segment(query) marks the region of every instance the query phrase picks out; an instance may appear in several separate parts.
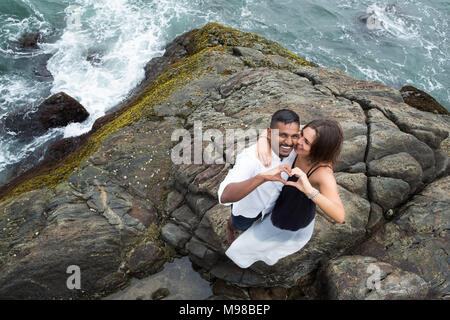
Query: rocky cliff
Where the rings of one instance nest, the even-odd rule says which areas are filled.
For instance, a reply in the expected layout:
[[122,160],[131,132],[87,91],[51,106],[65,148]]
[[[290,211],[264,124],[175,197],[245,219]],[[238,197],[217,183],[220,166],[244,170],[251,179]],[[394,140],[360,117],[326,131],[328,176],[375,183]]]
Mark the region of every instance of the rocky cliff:
[[[122,106],[98,121],[76,150],[57,163],[38,170],[2,191],[0,203],[0,298],[98,298],[128,284],[131,277],[143,277],[159,271],[165,261],[177,254],[187,255],[204,277],[213,281],[216,295],[245,299],[260,291],[271,297],[350,299],[444,299],[449,297],[449,270],[448,266],[450,206],[449,116],[420,111],[404,103],[401,93],[380,83],[354,79],[341,70],[316,66],[296,56],[276,43],[255,35],[216,24],[210,24],[184,34],[167,45],[164,56],[151,60],[146,68],[146,78]],[[316,118],[328,117],[338,120],[344,129],[345,140],[342,154],[335,173],[346,212],[346,224],[335,224],[319,211],[312,240],[302,250],[281,260],[272,268],[259,261],[246,270],[239,268],[226,258],[225,224],[231,209],[217,204],[217,188],[231,166],[224,161],[224,154],[204,154],[209,159],[208,164],[173,164],[170,153],[178,142],[171,139],[175,129],[188,129],[194,138],[195,121],[201,121],[202,130],[215,129],[226,135],[228,129],[262,129],[266,127],[273,112],[281,108],[289,108],[297,112],[304,123]],[[68,268],[77,265],[81,272],[81,290],[67,288]],[[243,136],[235,136],[225,152],[233,150]],[[203,141],[204,151],[214,144],[210,141]],[[371,285],[375,274],[379,281]]]

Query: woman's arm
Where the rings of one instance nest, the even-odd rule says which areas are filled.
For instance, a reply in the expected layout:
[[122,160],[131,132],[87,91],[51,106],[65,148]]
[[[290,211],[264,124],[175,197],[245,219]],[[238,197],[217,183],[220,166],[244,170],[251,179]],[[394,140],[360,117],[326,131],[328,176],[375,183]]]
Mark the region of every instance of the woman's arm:
[[256,148],[257,156],[257,157],[265,167],[270,167],[271,163],[271,149],[269,141],[267,137],[267,131],[263,131],[260,135],[258,139]]
[[[315,175],[315,179],[318,183],[319,187],[319,194],[312,198],[312,201],[316,203],[324,213],[328,215],[330,218],[339,223],[344,223],[345,219],[345,211],[339,195],[336,181],[332,172],[325,169],[321,170],[319,169]],[[298,168],[293,168],[292,173],[299,177],[297,182],[289,181],[285,184],[294,186],[307,195],[310,196],[314,193],[314,189],[306,175],[303,171]]]
[[336,181],[334,177],[327,175],[325,181],[321,181],[319,188],[319,194],[311,200],[319,206],[322,211],[335,221],[339,223],[345,223],[345,211],[341,200],[339,195]]

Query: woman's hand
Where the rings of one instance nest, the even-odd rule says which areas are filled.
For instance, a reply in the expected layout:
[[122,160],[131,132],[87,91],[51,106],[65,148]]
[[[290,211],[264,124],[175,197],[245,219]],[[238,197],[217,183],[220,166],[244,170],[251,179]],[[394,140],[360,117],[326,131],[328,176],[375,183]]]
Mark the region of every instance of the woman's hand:
[[257,156],[257,157],[265,167],[270,167],[271,163],[271,149],[270,144],[267,138],[267,132],[263,132],[258,139],[256,148]]
[[291,169],[288,165],[284,164],[286,165],[280,165],[277,167],[271,169],[266,172],[262,173],[258,175],[262,178],[264,182],[269,181],[276,181],[281,182],[286,185],[286,180],[283,179],[281,175],[284,172],[288,174],[290,177],[291,173]]
[[[315,179],[318,179],[320,193],[315,196],[312,201],[316,203],[325,214],[338,223],[344,223],[345,219],[345,211],[342,202],[340,198],[336,181],[332,172],[330,169],[320,171],[316,174]],[[298,182],[287,181],[285,185],[290,185],[297,188],[309,197],[313,194],[314,189],[310,183],[306,174],[300,168],[295,168],[291,170],[291,177],[294,173],[298,178]]]
[[289,181],[286,182],[286,185],[290,185],[295,187],[297,188],[308,196],[309,196],[313,193],[314,189],[309,181],[308,177],[307,176],[300,168],[296,167],[291,170],[291,172],[290,176],[294,175],[298,177],[298,178],[297,182]]

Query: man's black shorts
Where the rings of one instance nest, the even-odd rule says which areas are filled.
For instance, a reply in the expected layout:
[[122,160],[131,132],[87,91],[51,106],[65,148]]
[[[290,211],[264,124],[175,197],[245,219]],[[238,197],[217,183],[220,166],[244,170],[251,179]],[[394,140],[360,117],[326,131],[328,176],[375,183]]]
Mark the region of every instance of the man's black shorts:
[[238,230],[243,231],[247,230],[255,221],[261,218],[262,213],[258,213],[260,214],[257,217],[253,218],[249,218],[242,216],[236,216],[232,214],[232,223],[234,228]]

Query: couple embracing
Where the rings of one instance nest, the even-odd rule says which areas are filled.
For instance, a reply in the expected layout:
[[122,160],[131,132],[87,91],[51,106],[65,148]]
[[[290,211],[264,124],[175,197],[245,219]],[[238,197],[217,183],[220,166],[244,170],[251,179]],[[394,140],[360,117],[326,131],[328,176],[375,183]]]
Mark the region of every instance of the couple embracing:
[[342,147],[343,137],[342,129],[336,121],[327,119],[313,120],[300,129],[299,116],[291,110],[283,109],[274,113],[266,135],[262,135],[256,144],[244,150],[237,156],[235,164],[219,187],[218,194],[219,202],[224,205],[232,205],[232,213],[226,228],[227,240],[230,245],[225,254],[240,267],[245,269],[260,260],[269,265],[274,265],[278,260],[299,250],[309,241],[313,233],[316,209],[316,205],[333,220],[339,223],[344,223],[345,213],[334,176],[333,169]]

